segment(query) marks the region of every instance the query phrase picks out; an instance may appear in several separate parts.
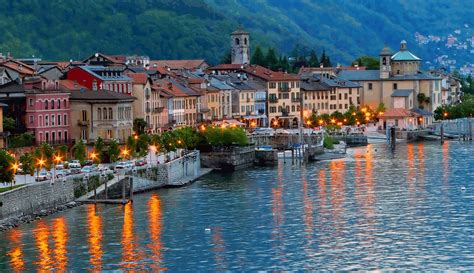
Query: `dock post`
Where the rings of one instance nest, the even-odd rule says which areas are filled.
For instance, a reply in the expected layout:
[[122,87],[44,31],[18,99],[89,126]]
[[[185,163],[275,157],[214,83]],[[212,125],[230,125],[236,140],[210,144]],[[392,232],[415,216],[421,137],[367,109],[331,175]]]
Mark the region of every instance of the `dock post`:
[[105,190],[104,188],[105,192],[105,200],[109,199],[108,198],[108,184],[107,186],[108,182],[108,177],[105,177]]
[[97,184],[95,178],[94,180],[94,198],[96,205],[97,203]]
[[291,148],[292,156],[292,165],[294,165],[294,148]]
[[129,188],[130,186],[129,193],[129,198],[132,203],[133,201],[133,177],[129,177]]
[[390,134],[391,146],[392,150],[394,150],[396,145],[396,134],[395,127],[391,127],[390,130]]
[[440,129],[441,143],[442,145],[444,142],[444,123],[442,123]]

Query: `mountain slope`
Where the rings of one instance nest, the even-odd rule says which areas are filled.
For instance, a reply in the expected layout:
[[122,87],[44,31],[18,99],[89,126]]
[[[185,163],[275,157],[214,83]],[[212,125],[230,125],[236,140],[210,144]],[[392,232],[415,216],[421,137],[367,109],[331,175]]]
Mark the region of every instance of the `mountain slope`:
[[[362,0],[358,1],[336,0],[164,0],[71,0],[67,1],[55,0],[0,0],[0,28],[4,34],[0,38],[0,52],[11,52],[19,58],[34,55],[47,59],[81,59],[96,51],[112,54],[146,54],[154,58],[205,58],[212,63],[217,63],[229,48],[229,33],[241,24],[251,33],[252,45],[259,44],[265,47],[276,47],[281,52],[289,53],[298,44],[321,52],[323,48],[331,55],[332,60],[346,63],[361,55],[376,55],[385,44],[396,50],[401,39],[407,40],[410,48],[425,60],[431,60],[443,53],[443,48],[439,49],[440,45],[418,45],[415,41],[415,32],[443,37],[466,24],[469,38],[470,26],[474,24],[469,12],[474,10],[474,1],[414,0]],[[470,53],[458,52],[455,57],[462,61],[474,62]]]

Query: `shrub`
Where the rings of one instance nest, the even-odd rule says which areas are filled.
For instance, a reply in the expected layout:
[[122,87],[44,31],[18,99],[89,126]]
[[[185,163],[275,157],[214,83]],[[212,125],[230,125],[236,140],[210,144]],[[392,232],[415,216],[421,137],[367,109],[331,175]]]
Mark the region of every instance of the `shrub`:
[[324,148],[329,149],[334,149],[334,142],[333,138],[328,135],[325,135],[324,138],[323,142]]

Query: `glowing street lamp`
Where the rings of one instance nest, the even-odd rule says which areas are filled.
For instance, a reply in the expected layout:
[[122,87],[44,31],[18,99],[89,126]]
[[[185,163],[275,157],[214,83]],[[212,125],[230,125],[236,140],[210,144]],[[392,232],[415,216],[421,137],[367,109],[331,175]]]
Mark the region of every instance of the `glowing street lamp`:
[[337,122],[335,121],[337,120],[333,119],[331,121],[333,124]]
[[138,140],[138,135],[135,135],[134,138],[136,140]]
[[129,153],[128,149],[125,148],[121,150],[121,152],[125,159],[127,157]]
[[325,122],[321,119],[319,121],[320,126],[321,125]]
[[367,110],[365,107],[361,109],[362,112],[366,112]]
[[273,124],[275,127],[278,126],[278,121],[276,119],[273,123]]

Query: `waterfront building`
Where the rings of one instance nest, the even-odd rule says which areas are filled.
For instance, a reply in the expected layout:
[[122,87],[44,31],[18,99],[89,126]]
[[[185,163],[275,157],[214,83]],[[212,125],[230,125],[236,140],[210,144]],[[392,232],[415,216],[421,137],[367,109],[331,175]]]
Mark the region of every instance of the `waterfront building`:
[[77,141],[83,141],[86,143],[93,143],[99,136],[106,141],[114,139],[119,141],[120,143],[124,143],[128,137],[133,135],[133,113],[132,106],[135,98],[129,95],[106,90],[91,90],[71,80],[63,80],[59,82],[62,87],[70,91],[72,133],[71,137]]
[[169,105],[172,105],[173,99],[172,95],[166,92],[157,84],[153,84],[151,87],[150,118],[150,126],[149,130],[153,133],[159,133],[163,131],[168,129],[171,125],[169,119]]
[[384,130],[388,127],[392,127],[394,126],[401,130],[414,130],[424,128],[432,124],[432,113],[424,110],[420,109],[409,110],[404,108],[390,108],[380,116],[378,125],[380,129]]
[[96,91],[99,90],[107,90],[132,96],[132,79],[123,73],[124,69],[123,67],[117,67],[111,66],[107,67],[103,66],[79,66],[73,68],[67,72],[67,79],[74,81],[90,90]]
[[14,134],[18,134],[26,132],[26,107],[25,90],[25,86],[19,83],[20,80],[16,80],[0,85],[0,102],[8,106],[3,108],[3,115],[10,118],[14,119],[15,123],[15,129],[9,133]]
[[58,80],[48,80],[40,78],[33,79],[24,81],[25,88],[26,110],[26,127],[27,131],[33,134],[35,138],[35,144],[48,143],[53,145],[62,144],[68,144],[70,140],[71,123],[70,122],[71,112],[69,100],[70,95],[69,91],[61,87]]
[[9,106],[3,103],[0,103],[0,148],[5,148],[5,142],[4,140],[6,136],[4,135],[3,124],[3,109]]
[[357,109],[360,105],[360,84],[345,80],[341,80],[330,74],[319,74],[305,73],[300,75],[301,83],[301,91],[303,95],[303,110],[314,113],[321,114],[331,114],[336,111],[343,113],[347,111],[351,105],[355,106]]
[[209,84],[206,90],[207,104],[209,111],[207,116],[208,120],[221,120],[231,118],[235,112],[232,111],[234,102],[232,94],[238,92],[234,87],[226,82],[226,81],[213,76],[208,79]]
[[151,126],[152,104],[151,87],[152,83],[147,74],[145,73],[129,73],[126,75],[132,79],[132,95],[136,98],[133,103],[133,115],[135,119],[139,118],[143,119],[147,122],[147,126]]
[[[393,54],[387,46],[381,51],[379,60],[380,64],[380,70],[342,70],[338,71],[337,75],[339,79],[357,82],[361,85],[361,99],[360,104],[369,106],[375,108],[382,102],[387,109],[394,108],[393,94],[400,90],[411,90],[412,96],[410,96],[406,109],[419,108],[423,107],[426,110],[431,112],[441,105],[441,79],[420,70],[421,59],[408,50],[406,41],[400,42],[400,49],[397,53]],[[424,94],[425,100],[419,102],[419,94]]]
[[210,65],[203,59],[195,59],[193,60],[151,60],[149,66],[150,70],[154,69],[155,71],[162,67],[161,73],[163,74],[167,73],[166,70],[171,71],[195,71],[200,70],[205,71]]

